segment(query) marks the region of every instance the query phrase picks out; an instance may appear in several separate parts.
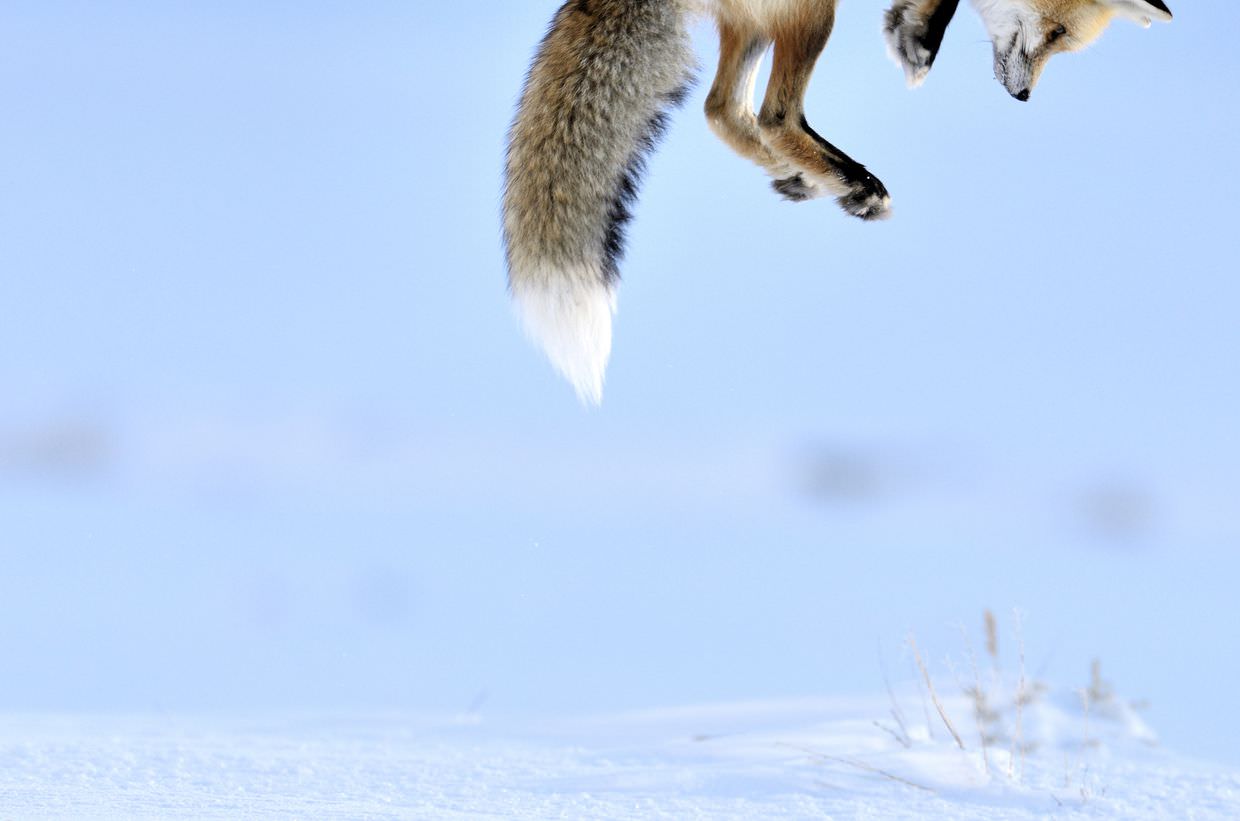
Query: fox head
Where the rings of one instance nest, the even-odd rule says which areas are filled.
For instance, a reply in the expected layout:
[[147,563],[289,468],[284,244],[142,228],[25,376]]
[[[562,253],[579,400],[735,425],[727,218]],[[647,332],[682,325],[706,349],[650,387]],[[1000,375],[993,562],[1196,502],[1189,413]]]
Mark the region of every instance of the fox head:
[[994,46],[994,67],[996,77],[1011,95],[1020,101],[1027,101],[1050,57],[1058,53],[1080,50],[1096,40],[1115,17],[1125,17],[1148,27],[1152,20],[1170,21],[1173,15],[1162,0],[972,0],[983,19]]

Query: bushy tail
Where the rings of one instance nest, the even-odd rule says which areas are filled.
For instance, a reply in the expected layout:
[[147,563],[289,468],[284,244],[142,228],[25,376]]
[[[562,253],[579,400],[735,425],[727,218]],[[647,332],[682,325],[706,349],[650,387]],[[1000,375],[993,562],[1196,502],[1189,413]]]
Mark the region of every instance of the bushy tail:
[[509,270],[509,285],[529,335],[539,343],[556,367],[573,385],[583,403],[599,404],[611,345],[611,325],[624,231],[645,161],[665,127],[667,110],[685,96],[692,62],[680,0],[569,0],[559,10],[530,70],[511,130],[507,155],[503,223]]

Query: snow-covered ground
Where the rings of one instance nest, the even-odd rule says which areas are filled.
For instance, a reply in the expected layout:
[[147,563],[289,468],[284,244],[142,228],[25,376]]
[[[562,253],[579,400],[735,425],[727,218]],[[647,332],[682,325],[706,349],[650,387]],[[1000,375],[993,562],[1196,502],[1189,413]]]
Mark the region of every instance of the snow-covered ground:
[[405,716],[261,719],[8,717],[0,721],[0,815],[6,818],[340,818],[477,818],[1022,819],[1026,818],[1225,819],[1240,817],[1240,770],[1207,765],[1164,751],[1132,708],[1103,689],[1051,692],[1027,684],[1017,731],[1013,691],[987,677],[987,702],[964,695],[942,698],[943,719],[925,690],[903,687],[899,696],[760,702],[639,712],[604,717],[497,723],[476,715],[447,720]]

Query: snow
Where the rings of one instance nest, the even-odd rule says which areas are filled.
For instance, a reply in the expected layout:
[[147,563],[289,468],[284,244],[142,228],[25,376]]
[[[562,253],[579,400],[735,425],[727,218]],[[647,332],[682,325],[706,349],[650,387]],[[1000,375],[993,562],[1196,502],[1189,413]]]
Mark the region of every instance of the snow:
[[1240,814],[1240,772],[1185,759],[1157,747],[1150,731],[1128,706],[1113,700],[1086,716],[1080,696],[1066,691],[1038,695],[1023,718],[1025,754],[1013,756],[1011,743],[990,741],[984,757],[968,696],[950,696],[943,703],[967,746],[961,750],[938,721],[907,721],[908,739],[875,721],[916,707],[932,717],[931,708],[911,685],[894,696],[740,703],[628,713],[602,717],[498,722],[474,715],[443,719],[412,716],[244,718],[11,716],[0,721],[0,809],[12,818],[348,818],[532,818],[748,818],[1013,819],[1036,818],[1233,818]]

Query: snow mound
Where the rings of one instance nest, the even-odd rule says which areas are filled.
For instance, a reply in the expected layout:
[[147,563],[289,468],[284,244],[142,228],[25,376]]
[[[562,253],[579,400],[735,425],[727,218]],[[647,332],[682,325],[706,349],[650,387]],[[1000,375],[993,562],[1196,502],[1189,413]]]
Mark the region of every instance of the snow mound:
[[[246,721],[242,719],[13,717],[0,721],[0,816],[28,819],[421,818],[731,818],[1034,819],[1052,813],[1061,818],[1240,818],[1240,773],[1183,759],[1153,746],[1151,733],[1129,707],[1116,699],[1087,712],[1081,694],[1044,692],[1003,700],[995,687],[986,703],[1001,720],[986,720],[970,693],[939,701],[964,746],[957,743],[926,692],[909,687],[890,697],[750,703],[641,712],[600,718],[530,722],[444,721],[407,717]],[[1015,735],[1016,704],[1020,703],[1020,736]]]

